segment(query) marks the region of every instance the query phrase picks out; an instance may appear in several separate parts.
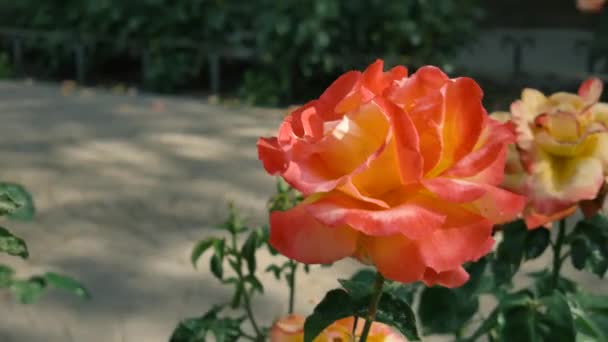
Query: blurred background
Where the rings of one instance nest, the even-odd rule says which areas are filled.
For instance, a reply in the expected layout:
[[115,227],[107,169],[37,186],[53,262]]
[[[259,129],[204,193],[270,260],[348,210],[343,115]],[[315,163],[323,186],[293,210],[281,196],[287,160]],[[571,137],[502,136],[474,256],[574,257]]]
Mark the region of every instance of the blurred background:
[[[14,224],[17,233],[28,241],[31,253],[29,261],[6,260],[24,276],[44,270],[58,270],[82,281],[94,298],[87,302],[59,293],[50,294],[34,305],[24,306],[0,293],[0,342],[64,341],[109,342],[166,342],[179,320],[206,312],[214,303],[225,301],[230,292],[212,277],[205,266],[194,271],[188,256],[195,241],[218,231],[211,229],[225,218],[225,202],[231,200],[255,224],[266,223],[266,200],[274,190],[274,179],[263,172],[255,147],[256,138],[273,134],[288,106],[315,98],[343,71],[363,68],[380,57],[389,65],[406,64],[412,71],[423,64],[437,64],[453,76],[474,76],[482,85],[488,110],[506,110],[525,85],[548,91],[575,91],[582,80],[592,75],[605,79],[608,75],[608,12],[584,13],[577,9],[575,0],[284,0],[1,0],[0,7],[0,151],[3,179],[22,183],[33,193],[39,211],[35,222]],[[327,289],[337,286],[336,275],[349,275],[358,265],[346,260],[329,269],[314,269],[309,277],[298,278],[297,310],[307,314]],[[266,295],[253,305],[265,325],[285,312],[287,290],[265,273]],[[568,274],[593,292],[602,291],[600,279],[569,267]],[[528,267],[544,269],[549,259],[540,259]]]
[[300,102],[317,94],[334,78],[346,70],[364,67],[376,58],[382,57],[390,64],[404,64],[412,68],[425,64],[441,65],[447,72],[477,76],[492,86],[540,83],[556,89],[568,82],[576,83],[590,73],[599,74],[606,72],[605,50],[608,45],[602,33],[602,15],[581,13],[573,0],[551,1],[500,0],[424,1],[349,1],[327,0],[294,1],[250,0],[144,0],[132,1],[110,0],[85,1],[80,0],[3,1],[0,10],[3,19],[1,28],[0,77],[30,77],[49,80],[72,79],[87,85],[121,84],[143,88],[149,91],[188,94],[218,94],[258,105],[275,106]]

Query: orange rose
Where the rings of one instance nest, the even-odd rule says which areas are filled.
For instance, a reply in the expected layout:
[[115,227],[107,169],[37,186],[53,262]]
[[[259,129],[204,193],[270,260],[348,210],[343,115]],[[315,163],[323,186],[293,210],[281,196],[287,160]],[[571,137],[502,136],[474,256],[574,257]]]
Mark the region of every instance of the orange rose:
[[279,175],[307,197],[301,204],[285,212],[272,212],[270,220],[271,230],[270,243],[283,254],[303,263],[330,263],[346,257],[354,257],[365,263],[372,264],[387,278],[406,283],[422,280],[428,285],[460,286],[469,278],[462,264],[479,258],[489,252],[493,243],[491,233],[493,224],[511,220],[521,211],[524,199],[498,187],[503,178],[507,145],[515,140],[511,127],[489,118],[481,103],[482,91],[471,78],[450,79],[436,67],[425,66],[408,78],[406,68],[398,67],[383,73],[383,61],[377,61],[364,72],[351,71],[340,77],[316,100],[310,102],[288,115],[279,129],[278,137],[260,139],[258,143],[259,156],[268,172]]
[[[302,342],[304,339],[304,324],[305,320],[302,316],[296,315],[290,315],[279,320],[274,324],[271,330],[270,337],[270,342]],[[354,317],[349,317],[337,321],[328,327],[314,339],[314,342],[348,342],[353,340],[352,329],[354,322]],[[407,342],[407,339],[386,325],[375,321],[371,326],[367,341],[372,342]],[[357,340],[362,331],[365,321],[364,319],[359,319],[357,324],[356,339]]]
[[[524,212],[526,222],[530,230],[571,215],[582,201],[588,214],[594,214],[602,205],[595,200],[604,184],[608,162],[608,105],[598,102],[603,86],[600,80],[591,78],[582,84],[577,94],[561,92],[546,96],[536,89],[525,89],[522,93],[521,99],[513,103],[511,107],[512,118],[517,130],[517,149],[513,148],[508,159],[504,187],[527,196],[528,204]],[[507,121],[509,116],[502,113],[495,113],[491,116]]]
[[606,1],[607,0],[577,0],[576,4],[578,9],[582,12],[592,13],[599,12],[603,7]]

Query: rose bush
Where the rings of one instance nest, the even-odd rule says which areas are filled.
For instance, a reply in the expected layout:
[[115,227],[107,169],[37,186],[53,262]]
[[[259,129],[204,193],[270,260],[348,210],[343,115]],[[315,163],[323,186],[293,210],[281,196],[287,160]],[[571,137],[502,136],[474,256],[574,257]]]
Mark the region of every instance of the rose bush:
[[493,225],[511,220],[523,209],[524,198],[497,187],[503,180],[507,145],[513,142],[515,137],[509,124],[502,124],[488,116],[481,102],[483,94],[476,82],[469,78],[450,79],[438,68],[425,66],[409,77],[406,68],[399,66],[383,73],[383,62],[378,60],[362,73],[357,71],[348,72],[335,81],[321,96],[290,113],[281,125],[277,136],[258,140],[259,157],[269,173],[279,175],[306,197],[301,204],[287,211],[272,213],[270,219],[270,243],[283,254],[305,264],[330,263],[346,257],[353,257],[366,264],[373,264],[384,277],[406,283],[422,280],[427,285],[460,286],[469,278],[462,263],[476,260],[490,251],[494,242],[491,235]]
[[[270,342],[300,342],[304,341],[304,328],[305,318],[299,315],[290,315],[277,320],[274,324],[271,330],[270,337]],[[328,341],[337,342],[344,342],[351,341],[356,337],[360,336],[363,324],[358,324],[354,337],[353,335],[353,327],[355,320],[353,316],[336,321],[314,339],[315,342],[324,342]],[[407,342],[407,339],[386,325],[375,321],[371,326],[370,333],[367,339],[370,342]]]
[[598,103],[602,90],[602,82],[597,79],[589,79],[582,84],[577,94],[561,92],[546,96],[536,89],[525,89],[522,93],[521,99],[511,105],[511,116],[507,113],[495,113],[491,116],[504,120],[512,119],[517,131],[517,149],[511,148],[507,166],[507,176],[503,185],[507,188],[527,196],[528,204],[524,212],[526,223],[529,228],[536,228],[572,214],[580,203],[588,216],[595,214],[601,205],[596,200],[605,182],[606,170],[608,163],[608,104]]

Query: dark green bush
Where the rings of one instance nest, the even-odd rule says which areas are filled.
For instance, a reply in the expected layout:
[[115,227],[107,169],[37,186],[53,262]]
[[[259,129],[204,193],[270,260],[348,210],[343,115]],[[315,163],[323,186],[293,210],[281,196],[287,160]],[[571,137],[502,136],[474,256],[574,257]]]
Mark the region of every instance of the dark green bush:
[[[134,49],[164,46],[155,50],[144,79],[154,89],[168,90],[184,85],[200,76],[208,52],[228,52],[244,47],[254,50],[255,68],[249,71],[244,89],[248,98],[256,103],[270,101],[291,102],[319,92],[336,75],[348,69],[364,67],[378,57],[384,58],[391,64],[399,63],[414,67],[423,64],[446,64],[458,49],[470,41],[479,15],[478,0],[408,0],[394,1],[372,0],[283,0],[145,0],[133,1],[111,0],[22,0],[0,4],[0,12],[5,19],[3,25],[23,28],[66,31],[104,38],[117,48],[111,51],[93,46],[96,62],[110,59]],[[193,49],[189,52],[170,45],[179,43],[183,39],[199,44],[205,53]],[[36,47],[47,51],[45,59],[68,59],[71,54],[60,54],[37,43]],[[277,89],[277,95],[256,94],[257,90],[267,93],[269,89]],[[46,60],[45,65],[62,65],[63,61],[50,62]],[[256,85],[256,80],[266,84]],[[140,42],[133,48],[133,41]]]

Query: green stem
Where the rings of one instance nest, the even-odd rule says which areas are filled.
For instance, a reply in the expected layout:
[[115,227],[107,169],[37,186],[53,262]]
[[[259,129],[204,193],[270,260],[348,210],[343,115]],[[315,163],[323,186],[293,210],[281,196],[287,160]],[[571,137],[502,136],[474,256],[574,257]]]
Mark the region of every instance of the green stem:
[[293,261],[294,260],[290,260],[290,273],[287,278],[289,290],[289,309],[288,313],[292,315],[294,311],[295,293],[295,278],[298,266],[298,263]]
[[[263,341],[263,336],[256,322],[252,311],[250,298],[248,292],[245,287],[243,290],[243,297],[246,311],[247,315],[256,334],[255,340],[259,341]],[[236,256],[236,260],[237,264],[236,271],[239,282],[244,285],[244,279],[241,268],[242,268],[242,256],[239,252],[235,252]],[[238,250],[236,239],[236,233],[231,232],[232,238],[232,246],[235,251],[239,251]]]
[[359,342],[366,342],[372,324],[375,319],[379,303],[382,295],[382,291],[384,283],[384,279],[382,275],[377,271],[372,296],[368,310],[368,312],[362,333]]
[[559,221],[558,230],[556,241],[553,247],[553,258],[552,281],[552,290],[557,290],[560,273],[560,271],[562,264],[561,250],[563,245],[565,234],[566,222],[565,218]]

